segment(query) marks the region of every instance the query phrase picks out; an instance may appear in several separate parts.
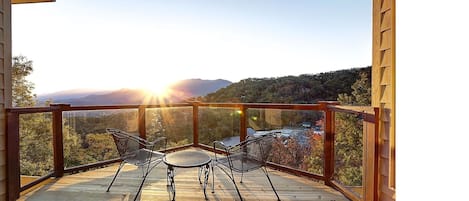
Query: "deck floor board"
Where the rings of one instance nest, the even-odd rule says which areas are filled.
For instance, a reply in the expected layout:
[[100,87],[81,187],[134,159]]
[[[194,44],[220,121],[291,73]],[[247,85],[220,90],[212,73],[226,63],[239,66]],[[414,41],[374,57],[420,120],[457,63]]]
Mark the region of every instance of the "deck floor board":
[[[139,185],[141,180],[141,170],[131,165],[125,165],[112,187],[110,192],[105,192],[107,187],[116,171],[119,164],[111,166],[89,171],[65,176],[54,180],[20,197],[19,200],[30,201],[57,201],[61,200],[70,201],[102,201],[107,200],[111,201],[115,200],[117,201],[132,200]],[[332,188],[306,178],[294,176],[286,173],[268,169],[269,174],[281,200],[316,201],[344,201],[349,200]],[[237,183],[244,200],[276,200],[275,195],[270,186],[264,174],[261,170],[257,170],[244,175],[243,183]],[[176,168],[175,178],[176,190],[176,200],[189,201],[205,200],[203,194],[202,185],[198,183],[197,174],[198,168],[184,169]],[[169,200],[169,196],[166,185],[166,166],[160,163],[151,173],[148,177],[143,187],[139,200]],[[233,185],[227,176],[219,169],[215,167],[215,192],[212,194],[212,174],[210,173],[209,183],[207,189],[208,200],[214,201],[235,200],[240,200]]]

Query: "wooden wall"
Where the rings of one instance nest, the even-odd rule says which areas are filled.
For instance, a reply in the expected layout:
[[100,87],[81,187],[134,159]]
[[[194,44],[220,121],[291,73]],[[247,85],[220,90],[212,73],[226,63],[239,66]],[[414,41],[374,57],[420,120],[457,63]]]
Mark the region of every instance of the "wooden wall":
[[0,200],[6,200],[7,196],[6,155],[6,116],[5,107],[11,107],[11,5],[10,0],[3,0],[0,4]]
[[373,50],[372,73],[372,107],[380,107],[381,113],[380,123],[379,148],[379,162],[378,194],[379,200],[395,200],[395,193],[396,189],[395,182],[395,95],[395,70],[396,72],[395,58],[395,0],[373,0]]

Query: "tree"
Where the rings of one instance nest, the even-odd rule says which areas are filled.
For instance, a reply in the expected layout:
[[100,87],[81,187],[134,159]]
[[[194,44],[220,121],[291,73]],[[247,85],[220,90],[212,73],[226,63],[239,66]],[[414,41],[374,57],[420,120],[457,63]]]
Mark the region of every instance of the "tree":
[[[52,167],[52,139],[50,123],[51,122],[51,118],[50,114],[42,113],[43,114],[36,113],[32,114],[26,114],[20,115],[19,124],[20,122],[20,168],[21,174],[32,175],[42,175],[48,172]],[[34,85],[25,78],[33,72],[33,62],[24,56],[16,56],[12,58],[12,105],[15,107],[30,107],[35,106],[35,96],[32,92]]]
[[[363,163],[363,120],[358,116],[354,114],[342,113],[336,113],[335,126],[335,155],[336,159],[335,174],[336,179],[346,185],[354,186],[358,186],[362,185]],[[365,73],[361,73],[359,79],[351,86],[352,90],[351,95],[345,94],[339,94],[338,101],[343,105],[368,106],[371,104],[371,85],[368,79],[368,75]]]
[[36,95],[33,94],[32,91],[34,88],[34,84],[25,78],[32,73],[33,69],[33,62],[26,57],[19,55],[21,56],[16,56],[12,58],[12,103],[13,107],[31,107],[35,105]]
[[339,93],[338,98],[337,100],[343,105],[367,106],[371,105],[371,84],[369,80],[368,79],[368,74],[366,73],[360,73],[360,76],[358,80],[351,86],[352,90],[351,95],[345,94],[347,93],[340,94]]
[[[31,114],[22,114],[19,119],[20,129],[20,172],[24,175],[35,175],[39,176],[45,174],[51,170],[53,166],[52,131],[52,121],[50,113],[35,113]],[[32,107],[36,106],[36,95],[33,94],[34,84],[26,79],[33,71],[33,62],[24,56],[15,56],[12,59],[12,103],[13,107]],[[73,153],[82,152],[80,146],[80,140],[74,131],[69,131],[68,126],[65,126],[65,130],[63,134],[64,144],[65,166],[75,159],[70,157],[77,157]]]

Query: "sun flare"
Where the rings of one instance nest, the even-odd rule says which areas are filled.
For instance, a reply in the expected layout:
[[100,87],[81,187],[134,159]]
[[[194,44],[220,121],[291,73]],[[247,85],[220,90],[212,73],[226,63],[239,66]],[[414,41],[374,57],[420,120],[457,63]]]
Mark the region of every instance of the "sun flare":
[[144,91],[148,96],[165,97],[169,96],[170,92],[170,90],[168,86],[167,85],[163,85],[159,86],[146,87],[144,90]]

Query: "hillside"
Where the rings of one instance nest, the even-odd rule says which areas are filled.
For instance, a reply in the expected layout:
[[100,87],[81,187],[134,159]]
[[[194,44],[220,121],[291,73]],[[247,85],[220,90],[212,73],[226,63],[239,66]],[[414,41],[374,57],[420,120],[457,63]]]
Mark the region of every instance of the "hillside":
[[221,88],[228,86],[233,83],[229,81],[220,79],[214,80],[191,79],[186,79],[188,80],[183,80],[176,83],[170,86],[171,89],[180,93],[189,94],[187,95],[191,97],[204,96],[208,94],[216,91]]
[[286,103],[314,103],[321,100],[337,100],[338,94],[345,93],[351,94],[351,85],[358,79],[361,72],[367,72],[370,81],[371,79],[371,67],[362,67],[316,74],[306,74],[298,76],[289,76],[274,78],[250,78],[242,80],[227,87],[221,89],[204,97],[202,101],[211,102],[231,102]]

